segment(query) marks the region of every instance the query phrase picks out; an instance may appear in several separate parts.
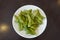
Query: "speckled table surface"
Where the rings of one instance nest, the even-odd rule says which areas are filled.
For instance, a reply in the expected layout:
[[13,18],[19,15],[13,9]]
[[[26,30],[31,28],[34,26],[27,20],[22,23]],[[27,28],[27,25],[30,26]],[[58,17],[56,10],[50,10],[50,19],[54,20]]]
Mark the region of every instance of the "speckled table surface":
[[[0,40],[60,40],[60,4],[59,0],[0,0]],[[12,18],[15,11],[20,7],[24,5],[29,5],[29,4],[38,6],[39,7],[43,9],[47,16],[47,21],[48,19],[47,24],[47,25],[46,29],[43,34],[36,38],[32,39],[27,39],[20,36],[15,32],[12,26]],[[4,28],[4,24],[5,26],[7,28]]]

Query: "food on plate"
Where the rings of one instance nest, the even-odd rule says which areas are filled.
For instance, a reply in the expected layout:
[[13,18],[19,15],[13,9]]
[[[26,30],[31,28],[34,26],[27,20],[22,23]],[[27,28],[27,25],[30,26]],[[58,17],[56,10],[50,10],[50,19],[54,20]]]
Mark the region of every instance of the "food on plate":
[[33,10],[31,9],[28,10],[24,10],[18,13],[18,15],[14,15],[15,19],[15,21],[18,25],[19,27],[19,31],[23,31],[23,30],[28,34],[35,35],[36,33],[36,31],[40,24],[41,25],[43,23],[44,15],[43,17],[38,9]]

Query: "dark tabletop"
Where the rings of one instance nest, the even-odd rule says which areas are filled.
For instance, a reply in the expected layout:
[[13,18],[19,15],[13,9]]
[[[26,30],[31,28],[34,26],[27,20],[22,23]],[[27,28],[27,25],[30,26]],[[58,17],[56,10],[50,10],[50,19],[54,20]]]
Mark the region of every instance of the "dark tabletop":
[[[60,40],[60,0],[0,0],[0,35],[0,40]],[[20,7],[24,5],[29,5],[29,4],[38,6],[39,7],[43,9],[47,17],[47,25],[46,29],[43,34],[36,38],[32,39],[27,39],[20,36],[14,31],[12,24],[12,18],[15,11]],[[6,25],[4,26],[8,25],[6,29],[2,28],[1,29],[2,26],[1,25],[4,24]],[[5,30],[5,31],[4,32],[4,30]]]

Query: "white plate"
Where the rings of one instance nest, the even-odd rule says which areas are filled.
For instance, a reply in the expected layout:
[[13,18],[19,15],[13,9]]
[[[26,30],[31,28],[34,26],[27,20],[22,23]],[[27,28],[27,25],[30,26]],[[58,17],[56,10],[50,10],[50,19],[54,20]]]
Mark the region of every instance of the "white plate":
[[[46,28],[47,22],[47,18],[43,10],[40,8],[34,5],[25,5],[21,7],[14,13],[12,20],[12,23],[13,27],[17,34],[25,38],[34,38],[42,34]],[[40,14],[43,15],[45,17],[43,21],[43,24],[39,26],[40,27],[36,30],[37,34],[38,35],[30,35],[25,33],[25,31],[19,31],[18,26],[19,25],[15,22],[15,18],[14,15],[18,15],[18,13],[22,10],[28,10],[29,9],[33,9],[31,10],[40,9],[38,10],[42,13]]]

